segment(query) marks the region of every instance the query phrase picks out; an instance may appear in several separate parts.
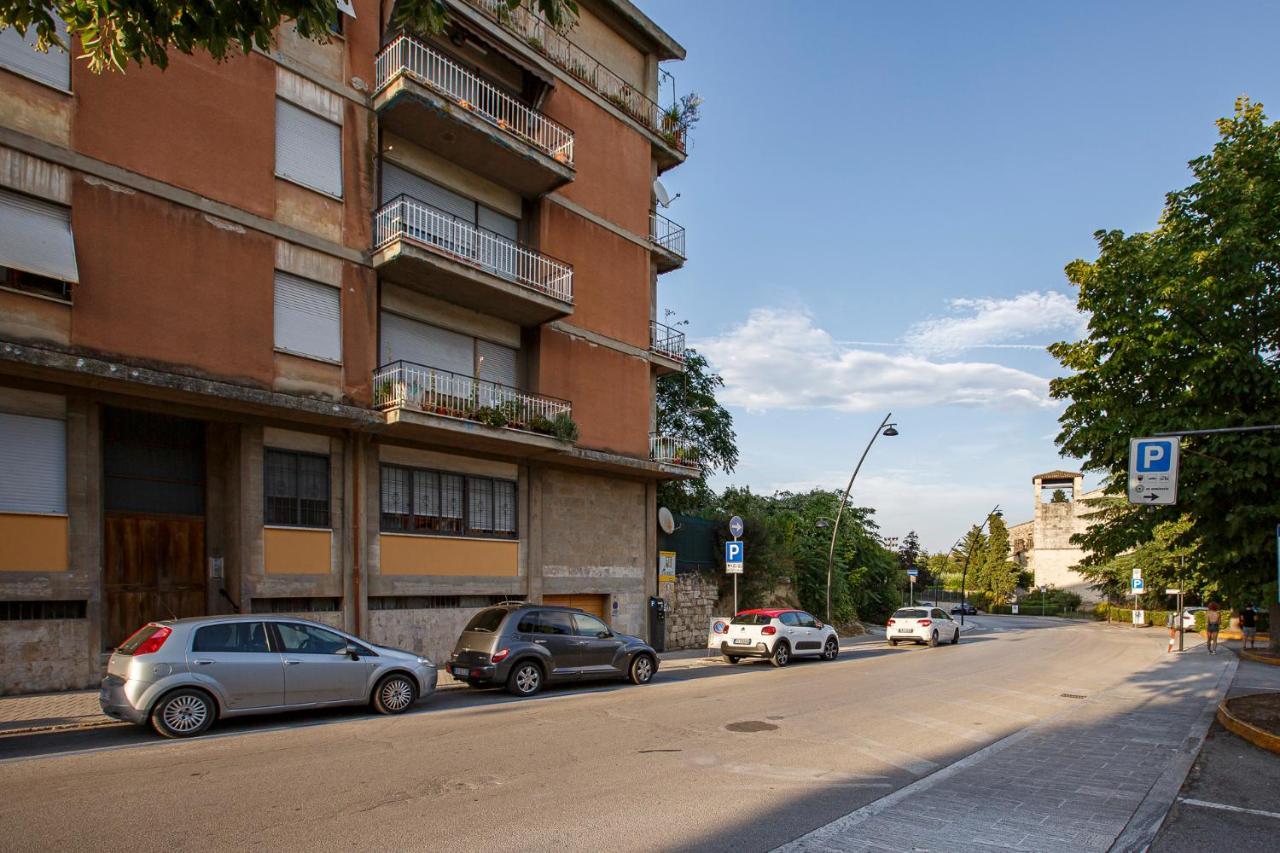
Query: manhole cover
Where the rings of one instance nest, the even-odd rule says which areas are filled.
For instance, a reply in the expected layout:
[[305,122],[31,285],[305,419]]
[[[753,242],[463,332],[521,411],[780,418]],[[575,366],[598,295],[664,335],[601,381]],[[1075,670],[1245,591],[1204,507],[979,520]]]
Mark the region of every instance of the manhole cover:
[[756,732],[776,730],[779,728],[776,724],[755,720],[730,723],[726,725],[726,730],[737,732]]

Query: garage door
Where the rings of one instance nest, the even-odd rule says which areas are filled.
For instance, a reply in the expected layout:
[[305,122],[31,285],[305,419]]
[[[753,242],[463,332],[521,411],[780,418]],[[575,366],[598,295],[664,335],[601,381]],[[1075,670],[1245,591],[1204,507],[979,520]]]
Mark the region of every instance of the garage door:
[[597,616],[607,623],[609,621],[607,603],[608,596],[601,594],[577,594],[573,595],[543,595],[543,604],[575,608]]

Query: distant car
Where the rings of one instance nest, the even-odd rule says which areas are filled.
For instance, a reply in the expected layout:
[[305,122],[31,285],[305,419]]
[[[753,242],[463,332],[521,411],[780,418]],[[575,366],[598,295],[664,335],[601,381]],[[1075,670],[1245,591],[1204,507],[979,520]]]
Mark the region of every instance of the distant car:
[[523,697],[532,696],[549,683],[620,677],[640,686],[651,681],[659,666],[656,651],[642,639],[614,632],[601,619],[577,609],[520,602],[510,602],[483,609],[471,618],[457,641],[447,669],[456,678],[474,687],[503,686],[512,694]]
[[964,603],[953,606],[950,611],[953,614],[975,615],[979,614],[977,608],[969,602],[964,602]]
[[1181,631],[1194,631],[1196,626],[1196,614],[1200,612],[1207,612],[1208,607],[1184,607],[1182,612]]
[[720,646],[723,660],[734,665],[744,658],[767,658],[776,666],[785,666],[795,657],[814,656],[833,661],[839,654],[839,638],[834,628],[821,622],[807,612],[793,609],[754,609],[740,612],[731,620]]
[[110,657],[98,700],[106,716],[141,724],[149,722],[160,735],[177,738],[202,734],[219,718],[326,706],[370,704],[382,714],[399,714],[435,691],[437,674],[433,661],[413,653],[376,645],[339,630],[307,620],[248,615],[194,618],[148,623],[123,642]]
[[900,642],[912,642],[936,647],[941,642],[955,644],[959,642],[960,634],[960,626],[939,608],[908,607],[898,609],[888,621],[886,627],[886,638],[891,646],[895,646]]

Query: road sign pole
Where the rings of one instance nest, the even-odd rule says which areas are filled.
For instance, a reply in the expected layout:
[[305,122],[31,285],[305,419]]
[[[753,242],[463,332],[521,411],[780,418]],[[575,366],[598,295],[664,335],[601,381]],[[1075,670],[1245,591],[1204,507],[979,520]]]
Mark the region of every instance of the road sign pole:
[[1185,574],[1185,556],[1181,556],[1180,560],[1178,604],[1177,620],[1178,630],[1178,645],[1180,653],[1184,651],[1185,631],[1185,626],[1183,622],[1185,587],[1184,572]]

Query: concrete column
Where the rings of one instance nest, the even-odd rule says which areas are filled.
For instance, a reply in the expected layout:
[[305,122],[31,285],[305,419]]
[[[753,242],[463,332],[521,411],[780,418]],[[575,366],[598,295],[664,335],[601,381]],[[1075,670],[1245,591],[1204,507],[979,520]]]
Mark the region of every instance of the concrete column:
[[72,396],[67,399],[66,418],[67,466],[67,498],[70,574],[87,590],[87,646],[84,650],[86,686],[91,685],[98,674],[106,644],[123,638],[104,638],[106,620],[105,607],[102,534],[103,524],[100,406],[82,397]]
[[528,494],[525,504],[524,528],[527,545],[526,579],[527,583],[526,596],[528,601],[541,602],[543,593],[543,471],[540,466],[532,464],[527,468]]
[[[646,527],[644,540],[645,548],[644,588],[647,596],[658,595],[657,552],[657,481],[648,481],[645,487],[645,504],[644,523]],[[646,616],[644,624],[646,639],[651,640],[649,636],[649,626],[646,608]],[[667,604],[673,605],[674,601]]]
[[[237,555],[238,583],[238,603],[243,613],[251,612],[253,598],[264,576],[263,557],[263,432],[261,425],[247,424],[241,426],[238,445],[239,450],[236,504],[239,510],[235,517],[235,539],[232,545]],[[227,590],[233,589],[228,577]]]

